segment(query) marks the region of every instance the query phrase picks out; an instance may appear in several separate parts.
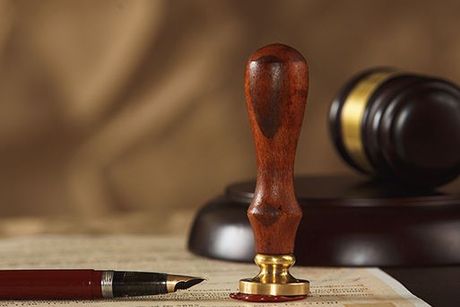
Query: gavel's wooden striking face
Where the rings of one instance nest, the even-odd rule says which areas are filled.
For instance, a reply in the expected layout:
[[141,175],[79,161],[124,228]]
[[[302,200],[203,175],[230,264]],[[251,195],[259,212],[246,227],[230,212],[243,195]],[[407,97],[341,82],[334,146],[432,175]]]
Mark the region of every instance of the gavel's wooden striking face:
[[296,148],[302,122],[308,90],[308,66],[302,55],[291,47],[281,44],[272,44],[258,50],[248,59],[245,75],[245,92],[249,119],[256,147],[257,175],[257,183],[254,197],[247,214],[254,233],[257,255],[255,259],[261,270],[257,277],[240,280],[240,293],[231,297],[251,301],[279,301],[300,299],[309,293],[309,281],[295,279],[288,270],[295,262],[293,254],[296,231],[302,216],[302,211],[296,200],[293,185],[293,170]]

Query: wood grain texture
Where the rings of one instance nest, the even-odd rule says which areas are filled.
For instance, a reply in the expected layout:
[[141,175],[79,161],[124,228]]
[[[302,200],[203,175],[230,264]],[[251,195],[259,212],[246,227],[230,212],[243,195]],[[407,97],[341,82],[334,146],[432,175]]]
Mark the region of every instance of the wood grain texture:
[[255,237],[257,253],[270,254],[289,254],[293,252],[296,232],[302,216],[302,212],[296,200],[293,185],[293,170],[296,148],[304,113],[306,99],[308,92],[308,68],[305,60],[299,52],[288,46],[280,44],[272,44],[257,50],[249,59],[246,67],[245,78],[245,90],[248,113],[256,148],[257,174],[257,183],[254,198],[247,212]]

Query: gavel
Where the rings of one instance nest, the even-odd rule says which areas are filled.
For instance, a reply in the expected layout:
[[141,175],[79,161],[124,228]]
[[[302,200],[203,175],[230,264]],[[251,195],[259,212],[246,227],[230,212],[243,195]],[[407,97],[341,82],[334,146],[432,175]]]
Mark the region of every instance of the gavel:
[[249,120],[256,148],[257,182],[254,197],[247,213],[254,234],[257,255],[254,260],[261,270],[255,278],[239,280],[239,294],[232,294],[233,298],[249,301],[282,301],[302,299],[309,293],[309,281],[294,278],[289,272],[289,268],[296,262],[293,254],[296,232],[302,216],[302,211],[296,200],[293,183],[295,154],[304,112],[308,89],[308,67],[304,58],[297,50],[282,44],[271,44],[260,49],[250,56],[245,69],[245,93]]
[[373,68],[365,71],[347,81],[336,97],[330,108],[329,122],[332,139],[337,150],[346,163],[360,172],[379,179],[387,184],[395,183],[418,188],[434,188],[454,180],[460,173],[460,88],[454,83],[435,77],[415,74],[388,68]]

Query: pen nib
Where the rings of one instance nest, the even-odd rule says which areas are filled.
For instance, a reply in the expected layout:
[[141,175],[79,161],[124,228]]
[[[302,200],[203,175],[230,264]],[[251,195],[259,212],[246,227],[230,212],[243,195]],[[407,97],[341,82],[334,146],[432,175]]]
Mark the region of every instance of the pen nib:
[[187,281],[181,281],[176,284],[175,289],[176,290],[178,290],[187,289],[204,281],[204,279],[200,278],[194,278]]
[[205,279],[197,277],[186,276],[174,275],[168,275],[167,279],[168,291],[169,292],[174,292],[178,290],[182,290],[187,289],[200,283],[205,280]]

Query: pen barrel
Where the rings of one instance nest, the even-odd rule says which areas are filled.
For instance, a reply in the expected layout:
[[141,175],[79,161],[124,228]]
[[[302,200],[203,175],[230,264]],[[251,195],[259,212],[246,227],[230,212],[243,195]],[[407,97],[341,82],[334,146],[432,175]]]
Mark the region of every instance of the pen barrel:
[[102,297],[101,288],[101,280],[102,272],[93,270],[6,270],[0,272],[0,300],[11,299],[31,299],[38,300],[61,299],[96,299]]

